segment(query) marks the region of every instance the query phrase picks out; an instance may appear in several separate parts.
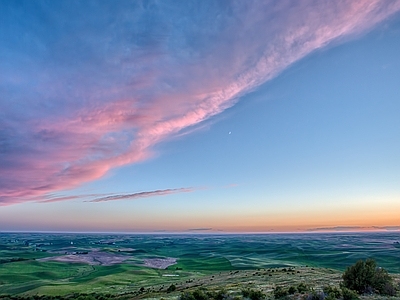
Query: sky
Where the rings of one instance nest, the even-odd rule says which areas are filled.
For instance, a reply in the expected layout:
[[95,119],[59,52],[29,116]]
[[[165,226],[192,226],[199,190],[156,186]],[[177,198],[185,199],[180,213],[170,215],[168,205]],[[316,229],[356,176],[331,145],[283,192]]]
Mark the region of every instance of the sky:
[[0,231],[147,232],[282,232],[373,229],[400,230],[400,54],[400,0],[217,1],[213,0],[191,1],[16,1],[0,1]]

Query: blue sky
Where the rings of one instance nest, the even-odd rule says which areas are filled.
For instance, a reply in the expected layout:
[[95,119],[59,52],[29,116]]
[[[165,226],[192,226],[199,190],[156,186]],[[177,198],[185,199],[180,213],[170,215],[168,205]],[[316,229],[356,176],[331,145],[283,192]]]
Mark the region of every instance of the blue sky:
[[72,1],[48,2],[6,1],[1,3],[0,40],[0,93],[0,230],[133,231],[184,231],[201,228],[211,231],[298,231],[338,226],[367,227],[400,226],[396,213],[400,208],[399,172],[400,122],[399,118],[400,38],[399,1],[340,1],[334,4],[324,1],[281,2],[189,1],[182,3],[163,1],[81,3]]

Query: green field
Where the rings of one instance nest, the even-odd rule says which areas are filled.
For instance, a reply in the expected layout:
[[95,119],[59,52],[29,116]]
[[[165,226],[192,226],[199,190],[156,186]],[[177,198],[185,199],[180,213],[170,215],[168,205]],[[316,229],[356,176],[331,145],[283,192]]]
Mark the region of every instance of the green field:
[[[270,292],[274,284],[303,281],[309,276],[316,286],[322,286],[321,280],[338,283],[344,269],[359,259],[371,257],[392,273],[400,273],[400,249],[397,242],[400,238],[398,233],[317,234],[278,235],[111,235],[1,233],[0,238],[0,295],[64,295],[74,293],[91,293],[119,295],[137,293],[149,296],[165,291],[171,284],[175,284],[179,291],[205,285],[212,287],[223,284],[238,289],[246,282],[252,282],[247,284]],[[172,297],[177,293],[167,294]],[[159,263],[168,265],[151,265]]]

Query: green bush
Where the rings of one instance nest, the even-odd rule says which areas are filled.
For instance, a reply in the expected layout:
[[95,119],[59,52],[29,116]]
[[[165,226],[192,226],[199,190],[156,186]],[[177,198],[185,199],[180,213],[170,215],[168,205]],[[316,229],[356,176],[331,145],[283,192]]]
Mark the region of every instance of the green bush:
[[181,294],[179,298],[179,300],[196,300],[196,299],[193,295],[193,294],[189,292],[184,292],[186,293]]
[[[229,296],[225,290],[223,289],[217,292],[213,291],[209,291],[205,288],[201,288],[191,292],[186,292],[181,294],[178,299],[181,300],[206,300],[210,299],[219,300],[229,299]],[[262,298],[253,298],[249,297],[250,299],[255,300],[264,299]],[[250,296],[254,295],[253,293],[249,293]]]
[[308,300],[324,300],[325,298],[325,297],[324,293],[320,292],[313,291],[307,295],[305,299]]
[[193,292],[193,295],[196,300],[208,300],[209,298],[205,291],[203,290],[198,289]]
[[393,285],[393,280],[386,270],[382,268],[378,268],[375,261],[372,259],[368,259],[365,261],[361,260],[357,261],[354,265],[347,268],[342,277],[343,281],[342,285],[346,288],[353,290],[359,293],[359,294],[377,292],[383,295],[395,295],[395,289]]
[[252,300],[260,300],[265,298],[265,294],[262,291],[249,289],[245,289],[241,291],[243,292],[242,293],[243,297],[248,298]]
[[396,292],[396,290],[393,284],[393,279],[384,268],[377,268],[374,275],[373,282],[373,286],[381,295],[395,296]]
[[342,290],[343,300],[358,300],[360,299],[355,291],[349,289],[344,287],[342,287]]
[[298,292],[300,293],[304,293],[310,290],[310,288],[304,283],[300,283],[297,287]]
[[331,299],[338,299],[342,297],[342,293],[341,292],[338,288],[330,286],[326,286],[322,288],[325,295],[327,295],[327,297],[324,299],[328,299],[328,297]]
[[274,298],[276,299],[280,299],[286,297],[288,294],[289,296],[289,291],[281,286],[276,286],[274,290],[273,289]]
[[288,294],[293,295],[291,294],[295,294],[297,292],[297,288],[293,286],[290,286],[288,290]]
[[216,300],[223,300],[228,298],[228,296],[227,292],[223,289],[221,290],[216,293],[214,293],[213,298]]
[[172,284],[168,287],[167,292],[168,293],[172,292],[176,290],[176,286],[173,284]]

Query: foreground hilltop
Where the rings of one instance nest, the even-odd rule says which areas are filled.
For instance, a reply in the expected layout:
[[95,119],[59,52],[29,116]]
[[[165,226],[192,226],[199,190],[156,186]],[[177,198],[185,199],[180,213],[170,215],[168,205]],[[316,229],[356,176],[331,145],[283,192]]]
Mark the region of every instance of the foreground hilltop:
[[[61,296],[31,295],[6,295],[0,296],[1,300],[9,300],[34,299],[38,300],[57,299],[101,300],[110,299],[126,300],[131,299],[168,299],[197,300],[213,299],[217,300],[230,299],[277,299],[276,288],[289,291],[289,295],[283,295],[281,299],[305,299],[310,300],[319,299],[330,299],[325,292],[325,298],[322,293],[328,287],[339,290],[343,273],[334,269],[309,267],[274,268],[247,270],[226,271],[183,281],[177,279],[171,283],[166,284],[148,285],[144,284],[139,288],[126,289],[122,292],[112,293],[74,293]],[[376,300],[385,299],[400,299],[400,292],[393,296],[381,296],[377,294],[361,295],[359,299],[372,299]],[[400,283],[400,274],[391,274],[397,287]]]

